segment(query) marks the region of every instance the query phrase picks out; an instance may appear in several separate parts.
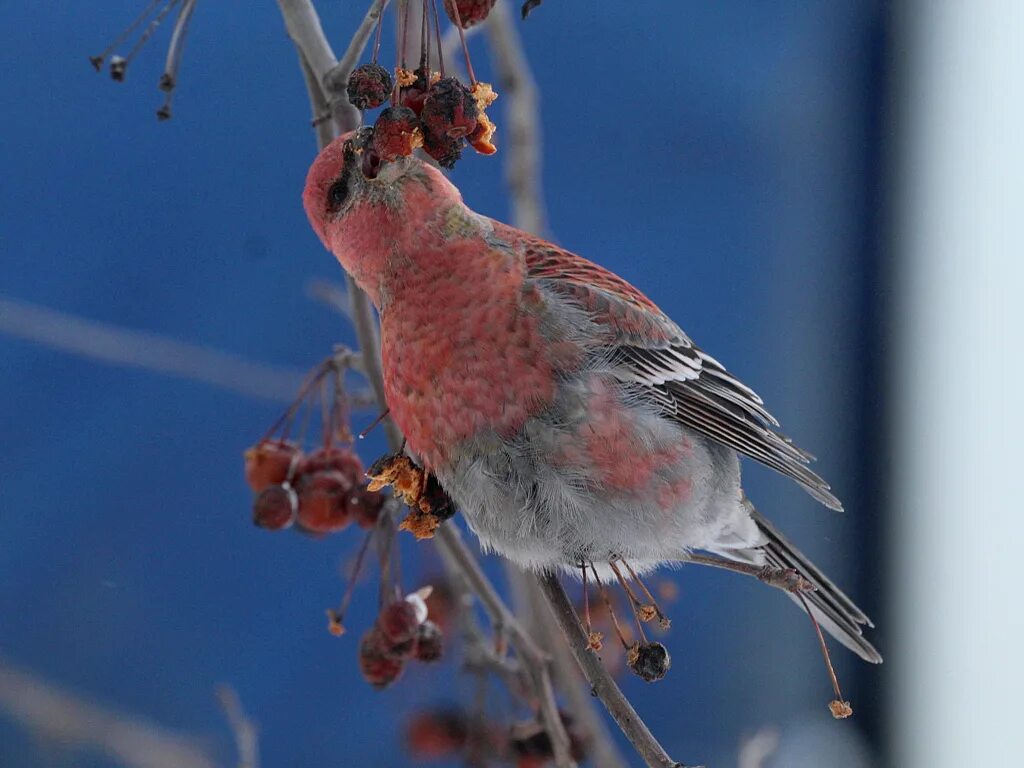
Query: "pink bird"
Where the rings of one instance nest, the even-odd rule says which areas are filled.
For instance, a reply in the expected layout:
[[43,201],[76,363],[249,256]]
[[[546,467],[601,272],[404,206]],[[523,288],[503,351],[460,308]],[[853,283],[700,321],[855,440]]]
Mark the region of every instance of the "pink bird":
[[605,269],[540,238],[471,211],[442,172],[412,157],[385,163],[371,180],[363,174],[358,137],[347,133],[325,148],[310,167],[303,196],[306,212],[317,235],[371,299],[380,313],[385,387],[391,416],[407,437],[407,446],[453,498],[482,544],[530,570],[558,568],[577,573],[582,563],[593,562],[607,579],[608,563],[622,559],[640,574],[699,549],[736,562],[795,570],[817,589],[804,595],[825,630],[866,660],[880,663],[880,655],[861,633],[870,620],[755,509],[742,492],[739,455],[748,456],[790,477],[828,508],[842,509],[828,485],[806,466],[812,458],[775,430],[778,425],[757,395],[701,349],[639,290]]

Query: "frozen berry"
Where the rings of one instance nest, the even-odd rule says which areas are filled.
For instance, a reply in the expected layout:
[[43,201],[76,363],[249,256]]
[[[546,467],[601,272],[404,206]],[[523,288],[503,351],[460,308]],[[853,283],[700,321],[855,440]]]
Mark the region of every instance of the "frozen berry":
[[361,529],[370,529],[376,525],[386,498],[383,494],[362,487],[353,490],[347,500],[347,505],[349,514]]
[[426,135],[462,138],[476,131],[479,110],[477,101],[470,89],[454,77],[446,77],[431,85],[419,116]]
[[258,526],[271,530],[280,530],[291,526],[295,519],[298,505],[296,494],[291,488],[285,485],[272,485],[262,490],[255,499],[253,509],[253,522]]
[[420,622],[417,615],[417,611],[413,604],[403,598],[390,603],[383,608],[377,620],[377,624],[383,636],[392,644],[403,643],[412,639],[416,636]]
[[339,472],[332,470],[322,470],[303,478],[298,493],[298,522],[303,529],[313,533],[327,533],[340,531],[351,523],[351,518],[348,513],[346,502],[351,486],[347,478]]
[[417,147],[422,145],[422,135],[417,116],[413,110],[405,106],[394,106],[384,110],[378,117],[374,127],[374,148],[382,161],[389,162],[401,156],[409,156]]
[[404,662],[400,659],[387,654],[384,639],[378,629],[372,628],[364,634],[361,640],[359,650],[359,661],[360,669],[365,679],[376,688],[384,688],[398,679],[404,669]]
[[464,29],[475,25],[485,19],[497,0],[444,0],[445,11],[453,24],[460,24]]
[[665,676],[671,665],[671,659],[665,646],[659,642],[636,643],[628,649],[627,664],[638,676],[648,682],[656,682]]
[[259,492],[272,485],[280,484],[286,481],[293,466],[301,457],[301,451],[296,445],[287,441],[279,440],[277,441],[263,441],[245,451],[244,455],[246,480],[254,492]]
[[453,710],[438,710],[416,713],[406,728],[406,740],[409,752],[418,758],[424,760],[436,759],[454,754],[463,748],[469,735],[469,721],[464,713]]
[[393,87],[392,77],[388,70],[377,64],[370,63],[361,65],[354,70],[349,77],[347,85],[347,94],[350,102],[358,109],[362,110],[376,108],[385,102],[391,94]]
[[437,136],[430,134],[424,133],[423,140],[423,150],[444,168],[452,169],[461,156],[463,140],[445,135]]
[[415,658],[422,662],[433,662],[441,659],[443,652],[443,636],[439,627],[433,622],[428,620],[423,622],[417,630],[415,648]]

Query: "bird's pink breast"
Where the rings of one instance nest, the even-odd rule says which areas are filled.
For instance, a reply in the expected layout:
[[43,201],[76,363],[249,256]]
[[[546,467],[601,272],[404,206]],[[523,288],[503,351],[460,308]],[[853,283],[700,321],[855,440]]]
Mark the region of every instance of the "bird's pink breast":
[[498,258],[478,240],[445,241],[433,254],[421,251],[399,280],[392,281],[382,318],[382,340],[387,396],[392,416],[407,438],[408,444],[429,467],[445,466],[456,446],[486,430],[508,437],[519,432],[528,419],[550,405],[555,387],[553,367],[545,351],[535,315],[530,310],[530,289],[524,289],[521,267],[514,259]]

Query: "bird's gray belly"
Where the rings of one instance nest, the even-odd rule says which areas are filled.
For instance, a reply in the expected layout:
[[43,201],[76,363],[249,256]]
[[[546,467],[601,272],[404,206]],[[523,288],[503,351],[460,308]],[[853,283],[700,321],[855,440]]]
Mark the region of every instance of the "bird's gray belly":
[[551,409],[532,419],[512,439],[485,432],[460,445],[451,464],[435,469],[442,486],[454,499],[483,545],[533,571],[559,566],[572,569],[582,561],[601,563],[618,555],[643,572],[663,561],[677,559],[691,549],[713,548],[719,539],[756,539],[757,535],[741,502],[739,463],[735,453],[617,394],[610,402],[606,392],[593,394],[607,383],[581,382],[562,396]]

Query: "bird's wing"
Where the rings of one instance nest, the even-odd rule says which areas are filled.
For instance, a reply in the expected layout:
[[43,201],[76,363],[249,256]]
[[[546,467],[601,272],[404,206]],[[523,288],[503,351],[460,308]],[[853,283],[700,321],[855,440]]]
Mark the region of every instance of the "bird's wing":
[[766,409],[761,398],[702,350],[650,300],[628,282],[597,265],[549,243],[503,228],[495,233],[503,241],[520,243],[528,278],[578,308],[586,311],[594,322],[608,330],[612,353],[611,362],[620,380],[638,385],[643,395],[669,417],[710,438],[760,462],[795,480],[820,502],[833,509],[843,509],[825,481],[806,466],[814,459],[777,430],[778,422]]

